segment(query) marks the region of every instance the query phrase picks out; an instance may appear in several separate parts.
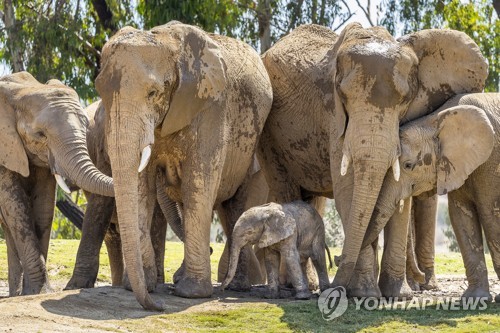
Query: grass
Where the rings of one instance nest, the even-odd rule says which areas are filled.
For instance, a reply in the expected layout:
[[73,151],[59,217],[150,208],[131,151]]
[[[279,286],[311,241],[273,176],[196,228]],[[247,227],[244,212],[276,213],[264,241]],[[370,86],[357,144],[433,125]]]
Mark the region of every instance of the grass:
[[[317,306],[317,300],[302,301],[281,300],[270,302],[264,300],[247,302],[240,300],[235,303],[222,299],[212,301],[220,303],[227,303],[210,310],[185,311],[176,313],[152,315],[141,319],[128,319],[120,321],[120,328],[132,331],[144,331],[148,332],[167,331],[228,332],[240,331],[245,332],[413,332],[500,332],[500,304],[489,304],[487,309],[480,311],[446,311],[429,308],[423,312],[415,309],[394,311],[380,310],[370,311],[356,308],[355,304],[351,301],[345,314],[331,321],[323,320]],[[66,282],[71,276],[79,241],[75,240],[51,240],[48,267],[51,281]],[[436,255],[436,271],[440,274],[465,276],[461,255],[452,253]],[[168,242],[166,246],[165,265],[165,275],[167,282],[171,282],[172,275],[182,262],[183,254],[183,247],[182,243]],[[110,282],[110,274],[106,250],[102,247],[98,280],[104,282]],[[0,240],[0,280],[7,280],[6,243]],[[223,244],[212,244],[214,251],[211,257],[212,271],[212,279],[216,281],[217,261],[223,251]],[[489,255],[487,255],[488,270],[493,277],[494,273]],[[332,254],[339,254],[340,249],[333,249]]]

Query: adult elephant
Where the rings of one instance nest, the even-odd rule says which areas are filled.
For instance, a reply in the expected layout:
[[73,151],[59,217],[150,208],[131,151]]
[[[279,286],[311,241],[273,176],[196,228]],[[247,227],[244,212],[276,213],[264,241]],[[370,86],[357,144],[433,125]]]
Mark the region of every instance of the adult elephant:
[[0,78],[0,141],[3,145],[0,149],[0,217],[6,235],[9,271],[9,295],[13,295],[38,293],[49,288],[45,263],[47,256],[55,200],[56,180],[63,189],[68,189],[63,178],[67,178],[86,190],[108,196],[114,195],[112,179],[98,171],[89,157],[86,142],[86,132],[88,120],[75,91],[56,80],[51,80],[45,84],[39,83],[33,76],[26,72],[20,72]]
[[[263,55],[263,60],[272,82],[274,98],[272,110],[266,123],[259,146],[259,156],[271,190],[270,201],[285,202],[318,195],[334,196],[344,225],[346,239],[333,285],[349,286],[349,293],[354,296],[380,295],[372,269],[364,269],[374,263],[373,250],[360,256],[361,245],[386,172],[391,168],[395,179],[399,178],[399,124],[431,112],[451,96],[463,92],[482,91],[487,73],[487,65],[477,46],[466,34],[451,30],[425,30],[408,35],[396,40],[382,27],[364,29],[359,23],[351,23],[338,36],[329,29],[314,25],[301,26],[282,39]],[[354,281],[350,281],[357,263],[359,270]]]
[[[165,190],[169,198],[182,204],[185,235],[185,271],[175,287],[175,294],[185,297],[209,297],[213,289],[210,278],[209,236],[213,206],[220,208],[219,216],[234,222],[244,209],[230,204],[246,191],[238,191],[248,175],[248,171],[257,142],[272,103],[272,90],[268,75],[257,53],[247,45],[231,38],[207,33],[195,27],[174,22],[146,31],[142,31],[127,27],[122,29],[105,44],[102,56],[102,70],[96,80],[96,87],[103,101],[107,114],[107,143],[116,191],[116,202],[125,263],[132,288],[140,304],[147,309],[160,309],[147,292],[154,287],[156,276],[144,275],[154,266],[148,222],[153,210],[155,194],[151,172],[142,172],[152,155],[149,167],[165,169],[168,186]],[[146,200],[139,200],[143,191],[147,192]],[[236,208],[230,211],[226,207]]]
[[[82,238],[79,245],[72,277],[64,289],[93,288],[97,278],[99,267],[99,254],[104,240],[109,258],[111,272],[112,286],[123,286],[123,275],[124,269],[123,264],[120,233],[116,213],[114,198],[84,191],[87,199],[87,208],[83,219]],[[166,229],[168,223],[177,235],[183,238],[182,222],[175,203],[160,192],[158,196],[158,204],[155,208],[151,228],[151,233],[153,237],[153,245],[155,252],[157,283],[164,283],[164,272],[163,265]],[[97,168],[107,175],[111,177],[111,170],[105,137],[105,112],[102,101],[97,101],[88,106],[85,110],[89,118],[89,125],[87,133],[87,142],[89,155]]]

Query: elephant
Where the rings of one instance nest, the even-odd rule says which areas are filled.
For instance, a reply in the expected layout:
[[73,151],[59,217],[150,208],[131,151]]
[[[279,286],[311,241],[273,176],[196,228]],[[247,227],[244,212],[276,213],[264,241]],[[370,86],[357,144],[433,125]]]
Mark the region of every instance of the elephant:
[[[84,217],[82,235],[72,276],[65,288],[67,290],[83,288],[93,288],[97,277],[99,266],[99,255],[103,240],[106,245],[110,263],[112,286],[121,286],[128,283],[123,281],[124,276],[123,257],[118,223],[116,215],[115,202],[114,198],[103,196],[85,191],[87,202],[87,209]],[[183,227],[176,203],[172,201],[159,191],[151,226],[157,273],[157,283],[164,283],[164,259],[165,239],[167,222],[177,236],[183,241]],[[111,176],[111,168],[105,142],[105,113],[103,103],[99,100],[88,106],[85,110],[89,117],[89,125],[87,133],[87,142],[89,154],[96,167],[106,175]],[[158,172],[158,182],[164,183],[164,175]]]
[[124,27],[103,46],[101,71],[95,81],[96,88],[102,99],[106,113],[106,139],[116,193],[115,197],[125,265],[136,299],[146,309],[161,310],[161,305],[154,303],[148,292],[154,284],[157,275],[143,273],[155,271],[148,222],[153,211],[155,194],[155,177],[146,169],[159,168],[165,172],[167,181],[166,194],[172,200],[181,204],[185,235],[184,259],[185,269],[175,288],[175,295],[191,298],[211,297],[213,290],[210,272],[209,235],[212,212],[215,207],[227,234],[243,211],[244,191],[239,191],[246,183],[256,146],[272,103],[272,89],[268,75],[258,54],[247,44],[228,37],[207,33],[196,27],[176,22],[171,22],[147,31]]
[[320,289],[325,291],[330,285],[326,267],[325,248],[325,232],[322,218],[312,206],[302,201],[296,201],[291,203],[284,204],[270,203],[251,208],[243,213],[236,223],[232,234],[228,274],[221,286],[222,290],[227,286],[234,277],[241,249],[248,244],[257,244],[257,247],[264,250],[265,263],[269,288],[268,296],[272,298],[279,298],[279,281],[280,257],[284,260],[287,272],[287,276],[291,281],[296,293],[296,299],[309,299],[311,295],[306,274],[307,259],[311,258],[318,274]]
[[450,220],[458,242],[466,270],[468,286],[462,297],[490,297],[482,236],[483,230],[492,256],[495,271],[500,279],[500,216],[499,212],[500,202],[500,125],[500,93],[476,93],[459,95],[452,98],[432,114],[410,122],[401,127],[401,177],[398,183],[386,176],[375,211],[364,241],[366,247],[376,236],[396,209],[400,201],[421,193],[429,193],[447,194]]
[[86,190],[108,196],[114,196],[113,180],[101,173],[92,162],[87,151],[85,131],[88,125],[88,120],[75,91],[54,78],[43,85],[26,71],[0,77],[0,140],[3,144],[0,150],[0,218],[7,241],[9,296],[35,294],[50,290],[46,267],[46,262],[55,202],[56,182],[62,189],[69,190],[63,178],[70,180]]
[[360,255],[361,246],[377,200],[386,172],[392,168],[393,178],[398,179],[400,174],[399,161],[400,150],[399,125],[431,112],[451,97],[459,93],[478,92],[483,89],[487,75],[487,64],[478,47],[466,34],[452,30],[424,30],[407,35],[395,40],[383,27],[365,29],[358,23],[351,23],[338,35],[327,28],[315,25],[302,25],[280,40],[262,56],[273,87],[273,105],[262,133],[257,152],[271,191],[269,200],[277,202],[286,202],[318,196],[334,197],[344,226],[345,241],[333,285],[346,287],[350,296],[381,296],[375,281],[377,275],[373,267],[376,262],[375,244]]

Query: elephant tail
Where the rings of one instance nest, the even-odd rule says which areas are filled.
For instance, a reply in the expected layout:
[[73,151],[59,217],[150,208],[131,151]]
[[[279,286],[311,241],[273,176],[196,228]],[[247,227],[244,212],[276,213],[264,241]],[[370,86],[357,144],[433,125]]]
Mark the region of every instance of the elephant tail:
[[406,270],[411,273],[411,275],[415,281],[421,284],[425,283],[425,274],[419,269],[415,252],[414,234],[412,224],[412,222],[408,231],[407,246],[407,253]]
[[325,244],[325,249],[328,256],[329,262],[329,269],[332,269],[333,265],[332,259],[329,247]]
[[234,277],[235,273],[236,273],[237,265],[242,246],[236,242],[233,241],[231,245],[229,261],[229,265],[226,277],[223,282],[221,286],[222,291],[227,287]]

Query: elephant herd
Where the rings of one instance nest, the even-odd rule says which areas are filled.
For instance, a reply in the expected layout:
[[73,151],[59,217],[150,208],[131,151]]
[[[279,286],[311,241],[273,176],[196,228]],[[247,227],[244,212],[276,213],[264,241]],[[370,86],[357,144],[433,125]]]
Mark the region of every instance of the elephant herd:
[[[195,298],[212,296],[209,237],[213,211],[217,212],[228,239],[225,261],[221,259],[219,279],[234,289],[248,290],[259,267],[252,244],[264,250],[270,295],[277,295],[280,254],[299,299],[310,296],[304,271],[309,257],[318,272],[320,289],[343,285],[350,296],[401,296],[415,289],[436,287],[433,258],[437,194],[448,194],[450,217],[463,257],[469,284],[464,297],[490,297],[482,239],[483,230],[499,277],[500,270],[500,94],[482,93],[489,68],[477,45],[466,34],[452,30],[423,30],[396,39],[381,27],[365,29],[357,23],[350,24],[338,35],[324,26],[300,25],[260,57],[249,45],[235,39],[205,32],[196,27],[174,21],[147,31],[126,27],[115,34],[102,49],[101,70],[94,84],[102,99],[83,110],[76,93],[55,79],[42,85],[26,72],[0,77],[1,108],[0,113],[0,217],[7,241],[10,295],[31,294],[50,290],[45,267],[53,212],[56,183],[66,190],[65,178],[84,190],[89,201],[73,276],[67,285],[68,289],[93,287],[97,274],[99,252],[103,239],[108,247],[113,283],[131,289],[144,309],[162,310],[149,294],[163,279],[164,242],[167,222],[184,243],[184,262],[174,275],[176,296]],[[322,197],[334,198],[344,227],[345,241],[333,282],[326,275],[323,224],[310,203],[320,210]],[[379,269],[377,254],[378,235],[383,228],[385,245]],[[252,213],[260,223],[247,221]]]

